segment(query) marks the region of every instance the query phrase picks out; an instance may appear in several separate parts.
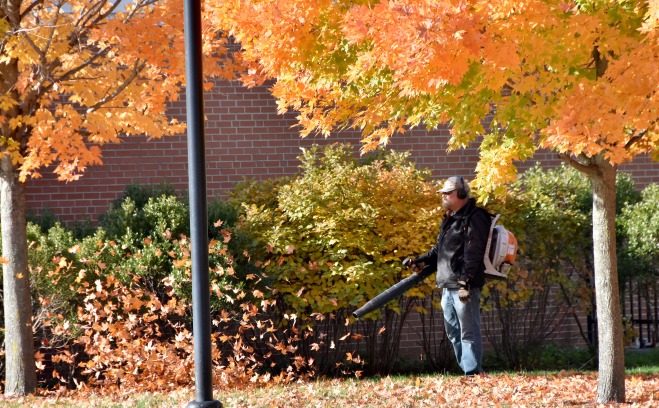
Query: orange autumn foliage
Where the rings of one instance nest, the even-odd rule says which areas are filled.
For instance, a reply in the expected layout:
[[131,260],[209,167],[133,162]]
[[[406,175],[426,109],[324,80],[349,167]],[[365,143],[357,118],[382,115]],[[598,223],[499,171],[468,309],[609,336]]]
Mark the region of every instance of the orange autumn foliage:
[[[42,168],[52,165],[60,180],[76,180],[89,165],[101,164],[101,147],[107,143],[118,143],[123,136],[144,135],[153,138],[182,133],[185,125],[165,115],[168,104],[178,99],[184,82],[183,3],[169,0],[120,2],[76,0],[56,1],[23,1],[11,1],[11,7],[1,12],[0,29],[3,33],[0,44],[0,124],[3,128],[0,146],[3,153],[10,155],[23,180],[29,177],[38,177]],[[209,76],[229,74],[231,65],[226,57],[225,42],[207,23],[204,27],[205,74]]]
[[[448,148],[458,148],[482,137],[478,182],[483,187],[492,188],[515,178],[514,161],[530,158],[535,150],[544,146],[570,155],[601,155],[612,164],[621,164],[644,152],[659,158],[658,113],[659,51],[656,1],[604,1],[568,2],[549,0],[515,1],[438,1],[416,0],[368,2],[362,1],[238,0],[213,3],[224,17],[215,23],[232,33],[243,47],[242,56],[252,69],[243,79],[248,86],[276,78],[272,89],[282,111],[297,109],[303,135],[318,132],[328,135],[330,131],[345,126],[363,130],[363,150],[387,144],[389,138],[411,126],[433,126],[450,121],[453,137]],[[485,120],[492,120],[490,129],[482,127]]]
[[232,0],[212,3],[220,17],[215,24],[235,36],[242,46],[242,57],[250,69],[242,80],[249,86],[273,79],[272,93],[278,98],[280,111],[296,110],[303,136],[315,132],[328,136],[331,131],[347,127],[362,130],[362,150],[367,151],[387,144],[390,138],[418,125],[433,128],[448,122],[452,133],[448,150],[479,142],[480,156],[475,184],[484,200],[491,194],[504,195],[506,184],[516,180],[516,163],[530,158],[538,149],[547,148],[558,152],[573,166],[589,176],[593,193],[593,232],[601,379],[598,402],[625,401],[624,375],[615,245],[615,173],[618,165],[644,153],[659,160],[659,45],[658,2],[643,0],[533,0],[523,1],[497,0],[436,1],[428,0],[337,1],[327,0]]

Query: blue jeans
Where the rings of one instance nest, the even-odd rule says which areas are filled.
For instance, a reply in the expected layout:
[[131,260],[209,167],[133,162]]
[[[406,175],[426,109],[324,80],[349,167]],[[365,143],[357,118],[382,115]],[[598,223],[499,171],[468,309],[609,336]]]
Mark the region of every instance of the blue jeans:
[[441,302],[443,311],[445,330],[454,350],[457,361],[459,365],[466,375],[478,374],[482,372],[482,357],[483,351],[480,321],[480,298],[481,292],[480,288],[474,288],[470,289],[470,301],[465,303],[460,301],[458,295],[458,289],[450,289],[444,288]]

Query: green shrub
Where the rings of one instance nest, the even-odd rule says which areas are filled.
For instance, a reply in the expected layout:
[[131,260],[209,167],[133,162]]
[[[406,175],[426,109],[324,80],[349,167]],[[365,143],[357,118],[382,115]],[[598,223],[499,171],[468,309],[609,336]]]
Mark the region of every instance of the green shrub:
[[[29,222],[27,231],[29,245],[28,260],[30,266],[32,293],[34,299],[48,299],[49,307],[45,310],[52,314],[63,313],[69,313],[75,309],[75,301],[77,294],[76,275],[60,273],[60,270],[70,269],[83,270],[83,264],[80,260],[78,253],[80,248],[71,231],[66,230],[61,224],[57,223],[45,233],[41,231],[41,227]],[[42,316],[41,309],[37,308],[35,315]],[[41,323],[37,322],[37,326]]]
[[234,205],[220,199],[214,199],[209,202],[208,207],[209,237],[212,238],[218,239],[222,238],[220,227],[225,229],[232,228],[237,224],[240,213],[240,208]]
[[[403,257],[424,252],[433,244],[438,225],[440,200],[434,184],[428,181],[429,173],[417,170],[404,153],[387,152],[379,159],[363,165],[355,158],[350,145],[334,145],[322,150],[316,146],[303,152],[300,158],[302,174],[288,183],[279,185],[276,200],[263,199],[245,207],[245,217],[241,229],[252,236],[265,249],[264,270],[267,285],[281,302],[282,312],[313,323],[312,316],[323,316],[341,321],[349,317],[350,312],[406,276],[401,264]],[[390,324],[385,343],[378,345],[391,358],[378,358],[376,353],[369,362],[375,366],[380,362],[385,372],[394,363],[399,331],[394,325],[402,325],[416,298],[424,298],[433,286],[429,283],[409,291],[406,303],[390,302],[383,318]],[[345,334],[345,326],[338,323],[325,342],[334,341],[337,347],[334,357],[318,363],[333,367],[337,356],[341,356],[338,339]],[[377,311],[363,324],[372,326],[371,353],[376,348],[378,328],[372,319],[381,316]]]
[[[656,244],[659,242],[659,184],[652,184],[643,189],[641,201],[634,203],[623,208],[619,223],[626,239],[625,246],[633,263],[644,265],[636,274],[650,278],[655,278],[659,270],[659,245]],[[625,270],[629,270],[628,266]]]
[[535,369],[546,370],[590,370],[597,369],[597,359],[590,350],[562,345],[557,345],[552,343],[545,347],[542,351],[540,362]]
[[174,186],[168,183],[164,183],[148,185],[142,185],[138,183],[132,183],[125,187],[122,197],[118,198],[111,204],[110,209],[112,209],[120,207],[122,202],[129,198],[135,203],[138,208],[143,208],[151,198],[154,198],[162,196],[176,196],[176,191]]
[[[41,347],[37,356],[40,382],[47,387],[67,384],[73,387],[81,382],[91,384],[89,375],[125,384],[130,377],[137,381],[149,372],[158,384],[158,372],[178,373],[185,382],[189,381],[190,347],[191,262],[190,257],[192,244],[187,236],[189,217],[186,199],[177,196],[169,189],[130,187],[123,198],[117,200],[105,215],[104,222],[113,232],[109,234],[102,226],[91,231],[88,225],[80,229],[83,233],[68,229],[58,222],[28,225],[29,257],[34,298],[35,324],[35,339]],[[216,327],[220,321],[229,324],[228,330],[237,330],[232,324],[239,320],[244,304],[254,294],[247,290],[250,280],[257,278],[246,267],[237,272],[235,258],[243,258],[249,267],[249,256],[236,241],[230,227],[236,223],[239,211],[232,205],[216,200],[210,204],[210,213],[218,219],[209,222],[209,266],[211,290],[211,305]],[[242,370],[241,356],[237,356],[238,371]],[[159,359],[157,364],[152,364],[150,359]],[[235,257],[229,245],[239,254]],[[169,384],[170,378],[162,378]]]
[[[177,205],[173,205],[165,196],[148,202],[145,207],[146,219],[158,214],[167,215],[168,223],[156,216],[153,237],[146,237],[134,246],[127,241],[123,244],[107,239],[103,228],[79,242],[73,239],[72,234],[58,225],[45,234],[32,224],[30,258],[34,269],[36,314],[35,333],[41,346],[39,356],[40,377],[45,384],[67,383],[96,381],[89,375],[127,385],[129,381],[139,381],[140,376],[149,373],[156,385],[159,372],[189,380],[187,373],[191,360],[189,307],[191,303],[190,276],[190,261],[191,243],[185,235],[174,238],[168,228],[176,226]],[[228,313],[240,297],[242,284],[231,274],[231,256],[227,253],[226,241],[212,240],[209,250],[213,307],[215,311]]]
[[72,233],[74,237],[79,240],[83,239],[86,237],[94,235],[98,228],[91,219],[87,219],[85,220],[77,220],[67,223],[67,227]]
[[189,230],[189,210],[186,204],[175,196],[171,195],[160,195],[162,196],[149,198],[143,209],[144,220],[148,226],[148,233],[144,235],[158,234],[163,235],[168,231],[174,236],[178,236],[182,234],[187,234]]
[[114,201],[106,213],[102,214],[99,218],[99,224],[106,232],[109,239],[117,239],[123,236],[129,231],[139,237],[147,237],[152,231],[152,226],[145,217],[144,208],[151,199],[162,197],[176,197],[175,189],[170,185],[164,184],[143,186],[138,184],[131,184],[126,187],[122,196]]
[[305,151],[302,159],[303,176],[279,188],[278,204],[275,208],[252,205],[247,209],[246,222],[268,248],[271,262],[264,270],[275,279],[277,290],[283,295],[290,310],[300,316],[307,316],[312,313],[326,313],[349,307],[355,308],[399,280],[403,272],[400,262],[405,256],[424,252],[434,241],[439,218],[438,213],[439,201],[434,184],[426,181],[428,173],[416,170],[407,160],[407,155],[393,152],[370,165],[360,166],[348,146],[336,146],[325,149],[322,157],[318,146]]
[[26,218],[29,223],[36,225],[44,232],[55,226],[58,222],[57,216],[54,214],[53,210],[49,208],[45,208],[37,212],[31,209],[27,210]]
[[280,187],[289,183],[293,179],[290,177],[281,177],[277,178],[266,179],[259,181],[252,179],[247,179],[242,182],[237,184],[231,193],[227,202],[235,208],[240,209],[240,214],[244,214],[244,206],[253,206],[273,209],[277,207]]

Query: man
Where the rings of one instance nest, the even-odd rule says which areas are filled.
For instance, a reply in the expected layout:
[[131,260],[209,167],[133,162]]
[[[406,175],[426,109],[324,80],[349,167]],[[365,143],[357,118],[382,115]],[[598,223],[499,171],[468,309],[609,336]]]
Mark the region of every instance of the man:
[[417,271],[427,265],[436,267],[436,282],[438,288],[442,288],[442,306],[446,333],[453,346],[457,362],[466,375],[470,376],[482,373],[482,356],[483,352],[480,322],[480,296],[484,281],[484,257],[491,221],[490,217],[486,211],[476,206],[475,199],[469,197],[469,186],[462,177],[450,177],[439,191],[442,193],[442,207],[446,210],[435,245],[426,253],[413,260],[413,269]]

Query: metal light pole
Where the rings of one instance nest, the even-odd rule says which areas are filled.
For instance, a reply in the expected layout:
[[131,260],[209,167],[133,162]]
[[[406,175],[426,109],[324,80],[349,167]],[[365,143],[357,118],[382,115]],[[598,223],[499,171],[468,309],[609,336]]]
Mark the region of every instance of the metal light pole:
[[188,147],[188,163],[190,206],[190,221],[191,239],[193,331],[196,391],[195,401],[189,403],[187,407],[221,408],[222,404],[212,398],[212,379],[211,336],[208,251],[208,220],[207,209],[204,118],[201,21],[201,7],[200,0],[184,0],[185,51],[186,63],[186,96]]

